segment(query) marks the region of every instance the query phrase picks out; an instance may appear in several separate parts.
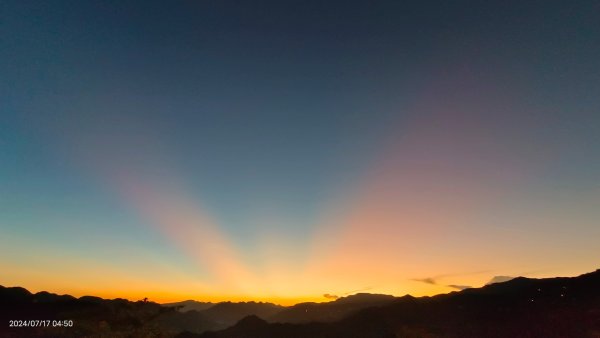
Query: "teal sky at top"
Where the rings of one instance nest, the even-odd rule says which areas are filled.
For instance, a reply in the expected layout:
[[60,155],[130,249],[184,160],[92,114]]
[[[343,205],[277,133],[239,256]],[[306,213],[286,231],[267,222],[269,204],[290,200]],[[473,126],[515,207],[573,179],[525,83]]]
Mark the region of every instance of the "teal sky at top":
[[306,243],[317,221],[331,201],[359,182],[389,135],[410,131],[415,101],[440,77],[463,66],[481,81],[489,80],[524,104],[540,108],[539,125],[519,124],[521,111],[507,111],[497,133],[518,131],[529,136],[509,147],[528,147],[528,140],[547,145],[557,153],[543,177],[535,177],[549,190],[560,184],[578,187],[596,186],[600,175],[600,10],[597,2],[501,1],[482,2],[310,1],[3,1],[0,7],[0,229],[14,238],[27,238],[31,245],[83,253],[109,260],[120,252],[106,252],[104,239],[116,240],[115,246],[149,248],[174,258],[180,253],[164,244],[159,234],[151,232],[106,183],[114,170],[178,181],[240,247],[250,251],[255,244],[254,231],[265,222],[277,223],[276,231],[296,239],[299,247]]

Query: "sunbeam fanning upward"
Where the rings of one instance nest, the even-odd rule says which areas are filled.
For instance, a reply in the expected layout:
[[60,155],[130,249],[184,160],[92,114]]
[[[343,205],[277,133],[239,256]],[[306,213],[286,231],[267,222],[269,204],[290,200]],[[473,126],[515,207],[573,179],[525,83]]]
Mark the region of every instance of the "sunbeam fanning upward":
[[[335,216],[327,218],[315,235],[315,241],[325,237],[314,260],[323,266],[318,273],[368,285],[379,285],[388,292],[428,292],[405,285],[409,276],[417,276],[434,266],[436,271],[444,271],[449,265],[461,271],[486,268],[480,260],[473,259],[475,241],[464,242],[462,238],[490,230],[489,225],[473,220],[477,213],[491,205],[500,203],[511,190],[517,189],[543,160],[531,155],[531,151],[510,147],[506,139],[513,141],[524,136],[517,131],[510,132],[505,126],[513,121],[504,121],[501,112],[519,109],[505,97],[500,101],[499,88],[494,91],[485,91],[486,85],[477,81],[476,76],[461,74],[442,83],[427,86],[404,114],[414,118],[398,121],[383,146],[379,156],[361,181],[357,182],[355,194],[350,197],[345,196]],[[501,255],[502,247],[495,248],[488,245],[489,255]],[[522,111],[523,116],[531,113]]]
[[234,290],[245,294],[249,291],[257,292],[257,290],[244,290],[244,286],[257,285],[255,279],[240,262],[235,250],[211,219],[199,210],[197,205],[170,191],[156,191],[147,185],[134,183],[134,178],[125,178],[125,193],[135,208],[147,222],[156,226],[161,233],[171,240],[187,254],[198,262],[199,267],[208,273],[207,282],[215,284],[228,290]]

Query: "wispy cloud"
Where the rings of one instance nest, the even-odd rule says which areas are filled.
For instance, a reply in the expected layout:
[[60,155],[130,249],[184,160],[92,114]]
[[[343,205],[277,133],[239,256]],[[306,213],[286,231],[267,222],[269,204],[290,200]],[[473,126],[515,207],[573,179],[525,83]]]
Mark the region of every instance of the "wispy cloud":
[[439,285],[439,284],[436,279],[440,277],[428,277],[426,278],[416,279],[412,279],[410,280],[424,283],[434,285]]
[[459,290],[463,290],[469,288],[473,287],[472,286],[464,285],[451,284],[447,284],[439,283],[438,278],[442,278],[440,277],[426,277],[428,278],[412,279],[410,280],[420,282],[432,285],[436,285],[443,286]]
[[441,283],[440,280],[448,277],[461,276],[478,274],[487,272],[489,271],[478,271],[476,272],[467,273],[453,274],[446,274],[429,277],[421,278],[414,278],[410,280],[419,282],[432,285],[443,286],[459,290],[467,289],[473,287],[469,285],[455,284],[449,284]]
[[491,280],[486,283],[486,285],[490,285],[491,284],[504,282],[509,281],[515,278],[516,277],[508,276],[494,276]]

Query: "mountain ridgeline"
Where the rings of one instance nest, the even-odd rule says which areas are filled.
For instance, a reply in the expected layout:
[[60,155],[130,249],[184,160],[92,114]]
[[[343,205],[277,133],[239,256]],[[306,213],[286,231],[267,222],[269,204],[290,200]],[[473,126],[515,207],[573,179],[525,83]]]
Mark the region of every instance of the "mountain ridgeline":
[[[33,294],[23,288],[13,287],[0,287],[0,315],[5,323],[0,329],[0,337],[201,337],[205,338],[238,337],[495,337],[600,337],[600,270],[576,277],[536,279],[519,277],[508,281],[431,297],[394,296],[369,294],[357,294],[325,303],[303,303],[288,307],[267,303],[253,302],[231,303],[205,303],[192,301],[164,304],[142,301],[133,302],[122,299],[109,300],[88,296],[78,298],[42,292]],[[21,327],[8,327],[9,320],[73,320],[73,326]]]

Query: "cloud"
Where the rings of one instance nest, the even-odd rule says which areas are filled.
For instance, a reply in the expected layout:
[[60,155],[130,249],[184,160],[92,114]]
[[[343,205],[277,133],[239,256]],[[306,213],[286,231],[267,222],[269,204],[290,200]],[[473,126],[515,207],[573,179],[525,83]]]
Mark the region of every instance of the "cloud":
[[459,290],[463,290],[469,288],[473,287],[472,286],[464,285],[450,284],[450,285],[438,283],[438,279],[443,277],[445,276],[438,276],[436,277],[431,277],[416,279],[412,279],[410,280],[420,282],[432,285],[436,285],[443,286]]
[[410,280],[424,283],[434,285],[439,285],[437,281],[436,280],[437,277],[426,277],[428,278],[416,279],[412,279]]
[[328,299],[335,300],[339,298],[339,296],[327,293],[326,293],[322,295],[324,296],[323,297],[327,298]]
[[515,278],[516,277],[508,276],[494,276],[491,280],[486,283],[486,285],[490,285],[491,284],[504,282],[509,281]]
[[[459,290],[467,289],[473,287],[468,285],[452,284],[448,284],[440,283],[439,280],[452,275],[440,275],[438,276],[428,277],[424,278],[420,278],[410,279],[413,281],[419,282],[427,284],[439,286],[443,286]],[[485,285],[504,282],[514,279],[516,277],[508,276],[495,276],[490,280]]]

